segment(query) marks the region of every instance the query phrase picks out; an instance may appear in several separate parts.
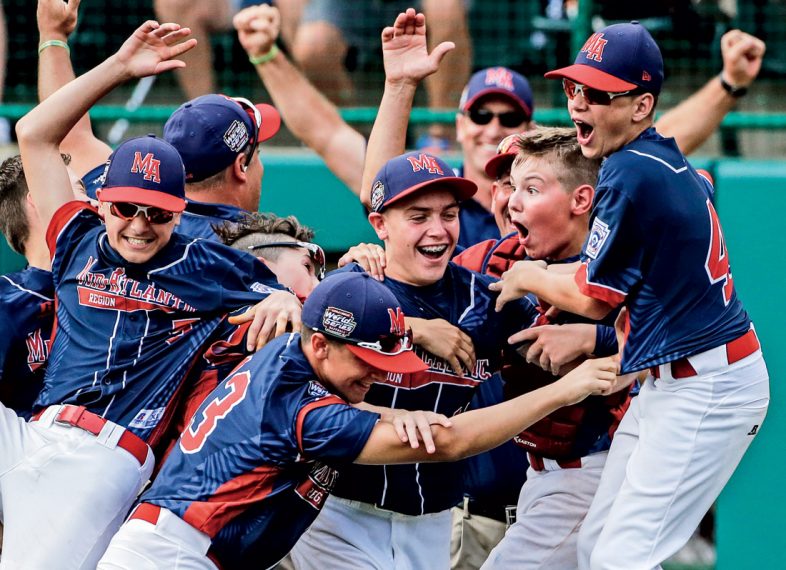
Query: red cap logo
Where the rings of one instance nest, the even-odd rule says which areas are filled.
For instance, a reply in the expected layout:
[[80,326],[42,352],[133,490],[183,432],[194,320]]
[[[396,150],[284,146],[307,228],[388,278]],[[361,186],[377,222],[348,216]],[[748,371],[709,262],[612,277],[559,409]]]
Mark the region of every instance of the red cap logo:
[[395,311],[391,308],[387,308],[391,324],[390,333],[399,336],[404,336],[406,329],[404,313],[401,308],[397,307]]
[[412,167],[413,173],[422,170],[426,170],[430,173],[444,175],[443,171],[433,156],[421,153],[417,157],[411,156],[407,158]]
[[140,151],[135,152],[133,163],[131,169],[131,173],[144,173],[144,180],[151,180],[156,183],[160,183],[160,160],[154,158],[153,153],[147,153],[143,159]]
[[642,73],[642,81],[649,81],[651,80],[651,76],[645,69]]
[[503,67],[494,67],[496,68],[491,68],[486,71],[485,82],[486,85],[493,85],[510,91],[514,91],[513,76],[509,70]]
[[586,59],[598,62],[602,62],[604,48],[608,41],[608,40],[603,39],[603,33],[594,33],[589,37],[580,51],[580,53],[585,53]]

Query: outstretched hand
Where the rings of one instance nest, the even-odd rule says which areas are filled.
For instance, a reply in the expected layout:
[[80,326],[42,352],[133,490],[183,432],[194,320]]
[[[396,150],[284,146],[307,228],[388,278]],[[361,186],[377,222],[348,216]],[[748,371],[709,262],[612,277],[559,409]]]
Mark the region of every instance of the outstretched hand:
[[193,38],[187,39],[191,32],[190,28],[181,28],[179,24],[173,23],[160,24],[155,21],[149,20],[140,26],[123,44],[115,56],[130,77],[142,77],[159,74],[171,70],[185,67],[185,62],[175,59],[196,46],[197,40]]
[[233,21],[241,45],[249,56],[253,58],[269,53],[280,33],[281,22],[279,10],[275,7],[267,4],[263,4],[243,9],[234,16]]
[[412,7],[398,15],[393,25],[384,28],[382,32],[382,45],[384,66],[387,81],[394,83],[402,82],[416,84],[438,70],[440,63],[446,54],[456,46],[453,42],[442,42],[429,53],[426,38],[426,19],[422,13],[417,13]]
[[544,261],[540,261],[525,260],[523,261],[518,261],[507,271],[502,276],[500,280],[489,285],[489,290],[499,292],[494,309],[499,312],[506,303],[521,298],[530,291],[529,284],[535,282],[542,273],[546,271],[547,265]]
[[40,37],[42,41],[54,39],[68,40],[67,39],[76,27],[78,18],[78,9],[81,0],[68,0],[65,2],[62,0],[38,0],[37,11],[37,20]]
[[723,75],[725,80],[736,87],[747,87],[754,81],[760,71],[764,54],[766,50],[765,42],[756,37],[736,29],[728,32],[721,37],[721,48],[723,60]]

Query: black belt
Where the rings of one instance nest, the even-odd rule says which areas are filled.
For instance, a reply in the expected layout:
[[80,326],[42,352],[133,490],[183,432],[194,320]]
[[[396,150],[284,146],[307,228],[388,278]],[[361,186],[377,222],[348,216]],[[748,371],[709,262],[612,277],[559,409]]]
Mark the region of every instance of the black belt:
[[510,507],[506,505],[493,504],[471,498],[468,498],[465,503],[466,507],[466,512],[472,515],[481,516],[493,519],[506,524],[510,524]]

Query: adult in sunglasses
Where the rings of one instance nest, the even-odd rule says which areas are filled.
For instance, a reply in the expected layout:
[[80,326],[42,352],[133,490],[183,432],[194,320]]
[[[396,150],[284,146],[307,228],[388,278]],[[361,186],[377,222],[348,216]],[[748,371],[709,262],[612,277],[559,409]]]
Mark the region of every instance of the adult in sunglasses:
[[[0,456],[5,523],[3,562],[15,567],[94,568],[111,532],[119,525],[133,499],[151,474],[154,458],[152,450],[166,426],[185,377],[194,359],[227,312],[261,301],[254,312],[267,314],[301,306],[291,293],[280,291],[272,273],[254,258],[218,244],[172,233],[185,206],[185,175],[182,160],[172,145],[154,136],[137,137],[120,144],[107,162],[97,208],[73,200],[72,185],[59,151],[61,141],[92,104],[125,80],[168,71],[184,64],[175,58],[195,46],[188,28],[149,21],[138,28],[117,53],[49,97],[19,121],[17,131],[28,187],[43,223],[48,225],[47,243],[51,252],[58,326],[51,348],[43,388],[35,404],[33,419],[28,424],[0,405],[3,439]],[[27,454],[52,454],[48,462],[30,461]],[[42,538],[38,531],[42,524],[53,531]]]
[[710,181],[693,169],[672,140],[662,137],[653,127],[653,116],[663,80],[663,62],[658,46],[644,27],[635,22],[609,26],[592,35],[577,55],[573,65],[546,73],[546,77],[565,80],[568,107],[584,157],[605,160],[599,175],[590,218],[590,233],[583,247],[581,262],[571,273],[556,273],[523,261],[502,277],[498,306],[529,291],[558,308],[596,319],[623,304],[628,308],[629,332],[621,359],[622,372],[650,371],[616,432],[596,495],[579,534],[579,564],[580,568],[655,568],[684,545],[725,485],[764,421],[769,401],[769,377],[752,323],[735,291],[728,252],[711,198],[713,190]]

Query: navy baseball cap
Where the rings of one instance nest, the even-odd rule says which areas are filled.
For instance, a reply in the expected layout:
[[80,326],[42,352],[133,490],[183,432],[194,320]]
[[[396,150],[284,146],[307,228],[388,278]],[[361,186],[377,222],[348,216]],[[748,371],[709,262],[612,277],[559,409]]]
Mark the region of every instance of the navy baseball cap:
[[174,212],[182,212],[185,207],[185,174],[182,160],[176,149],[166,141],[151,134],[127,140],[120,144],[110,156],[101,177],[102,185],[97,194],[98,200],[106,202],[131,202],[136,204],[152,206]]
[[389,160],[377,174],[372,185],[371,196],[371,208],[373,212],[381,212],[391,204],[420,190],[439,186],[452,192],[460,202],[476,194],[477,184],[465,178],[455,176],[450,166],[438,157],[421,151],[412,151]]
[[181,154],[186,171],[187,182],[198,182],[216,174],[232,164],[238,154],[249,146],[271,138],[279,130],[281,123],[280,115],[274,107],[264,104],[254,104],[246,99],[238,97],[233,98],[217,94],[211,94],[198,97],[181,105],[168,119],[164,127],[164,136]]
[[662,55],[656,43],[648,31],[636,21],[628,23],[613,24],[591,35],[577,55],[573,65],[548,72],[543,76],[552,79],[566,78],[583,85],[607,92],[622,92],[638,88],[656,95],[660,92],[664,76]]
[[411,373],[426,370],[427,366],[412,350],[411,336],[407,332],[404,315],[396,298],[388,288],[365,273],[351,272],[341,272],[330,275],[315,288],[304,303],[301,318],[304,325],[329,337],[343,341],[354,355],[368,364],[380,370],[396,373]]
[[533,94],[528,81],[523,75],[504,67],[491,67],[479,71],[473,74],[462,93],[459,105],[460,110],[466,112],[481,98],[493,94],[501,95],[509,99],[524,112],[529,120],[534,112]]

